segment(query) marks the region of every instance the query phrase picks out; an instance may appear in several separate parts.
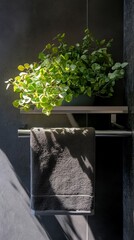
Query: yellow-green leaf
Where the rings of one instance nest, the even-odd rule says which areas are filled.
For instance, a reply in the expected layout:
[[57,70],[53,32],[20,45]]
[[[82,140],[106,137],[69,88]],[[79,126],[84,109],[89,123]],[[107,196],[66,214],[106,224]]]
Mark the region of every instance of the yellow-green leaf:
[[20,81],[21,79],[21,77],[20,76],[16,76],[15,79],[15,81]]
[[50,50],[51,48],[52,47],[50,43],[49,43],[46,45],[46,49]]
[[19,65],[18,68],[19,71],[24,71],[24,69],[25,69],[23,65]]
[[17,108],[19,107],[19,100],[18,99],[13,101],[13,106]]
[[31,66],[27,63],[24,64],[25,69],[29,69],[30,67]]

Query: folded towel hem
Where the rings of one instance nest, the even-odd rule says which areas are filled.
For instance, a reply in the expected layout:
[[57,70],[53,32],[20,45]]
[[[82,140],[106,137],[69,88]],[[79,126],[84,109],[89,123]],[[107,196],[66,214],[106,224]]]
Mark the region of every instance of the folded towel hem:
[[88,195],[87,196],[75,195],[67,195],[69,196],[64,195],[54,196],[48,195],[50,196],[39,196],[35,197],[31,196],[31,208],[34,208],[35,212],[36,210],[43,211],[52,210],[52,211],[56,210],[56,211],[60,209],[60,211],[88,211],[88,212],[92,210],[93,205],[92,204],[92,199],[94,198]]
[[82,194],[76,195],[78,194],[71,194],[73,195],[67,194],[61,194],[47,195],[39,195],[31,194],[31,197],[34,198],[40,198],[44,197],[47,198],[45,197],[49,198],[50,196],[50,198],[55,197],[53,198],[58,197],[86,197],[93,198],[93,196]]

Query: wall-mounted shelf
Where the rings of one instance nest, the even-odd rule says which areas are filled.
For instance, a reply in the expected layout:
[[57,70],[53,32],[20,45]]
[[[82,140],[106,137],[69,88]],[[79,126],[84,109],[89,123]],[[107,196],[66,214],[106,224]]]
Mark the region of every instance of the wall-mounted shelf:
[[[76,113],[81,113],[86,114],[84,113],[97,114],[127,114],[128,112],[128,107],[126,106],[58,106],[60,107],[55,107],[53,111],[52,110],[52,114],[59,114]],[[26,111],[21,111],[21,114],[42,114],[41,110],[36,110],[36,109],[31,111],[25,112]]]
[[[52,114],[58,114],[75,113],[83,113],[100,114],[121,114],[128,113],[128,107],[126,106],[58,106],[60,107],[55,107],[53,111],[52,110]],[[31,110],[33,111],[24,112],[26,111],[21,111],[21,114],[42,114],[41,110]]]
[[[67,114],[68,116],[72,114],[106,114],[110,114],[111,116],[111,123],[117,125],[116,120],[116,115],[119,114],[127,114],[128,112],[128,107],[126,106],[58,106],[60,107],[55,107],[52,112],[52,114]],[[21,111],[21,114],[42,114],[41,110],[36,110],[36,109],[31,111],[25,112],[26,111]]]

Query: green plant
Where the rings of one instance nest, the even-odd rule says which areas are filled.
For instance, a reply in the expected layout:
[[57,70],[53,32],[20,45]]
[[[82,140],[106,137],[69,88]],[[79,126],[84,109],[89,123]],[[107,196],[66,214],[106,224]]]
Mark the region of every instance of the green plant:
[[56,36],[52,43],[48,43],[45,47],[43,51],[39,53],[38,61],[31,64],[26,63],[17,67],[20,72],[19,75],[6,81],[7,89],[11,84],[13,87],[13,91],[19,94],[19,99],[17,99],[12,103],[16,107],[26,111],[34,107],[38,109],[42,109],[42,112],[49,115],[55,106],[60,106],[64,100],[70,102],[72,98],[82,94],[85,94],[89,96],[97,96],[110,97],[113,95],[115,82],[124,77],[124,69],[127,65],[127,63],[115,63],[109,51],[110,46],[111,47],[112,40],[106,42],[106,40],[96,40],[87,28],[82,41],[73,45],[70,45],[65,42],[65,33]]

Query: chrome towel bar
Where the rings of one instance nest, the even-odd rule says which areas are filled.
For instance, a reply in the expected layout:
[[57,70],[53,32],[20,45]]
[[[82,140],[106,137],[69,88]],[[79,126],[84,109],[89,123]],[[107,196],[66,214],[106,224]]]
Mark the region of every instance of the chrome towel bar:
[[[96,130],[95,133],[96,137],[131,137],[132,135],[132,131],[124,130]],[[30,129],[18,129],[18,137],[20,138],[24,138],[28,137],[29,139],[30,135]]]

